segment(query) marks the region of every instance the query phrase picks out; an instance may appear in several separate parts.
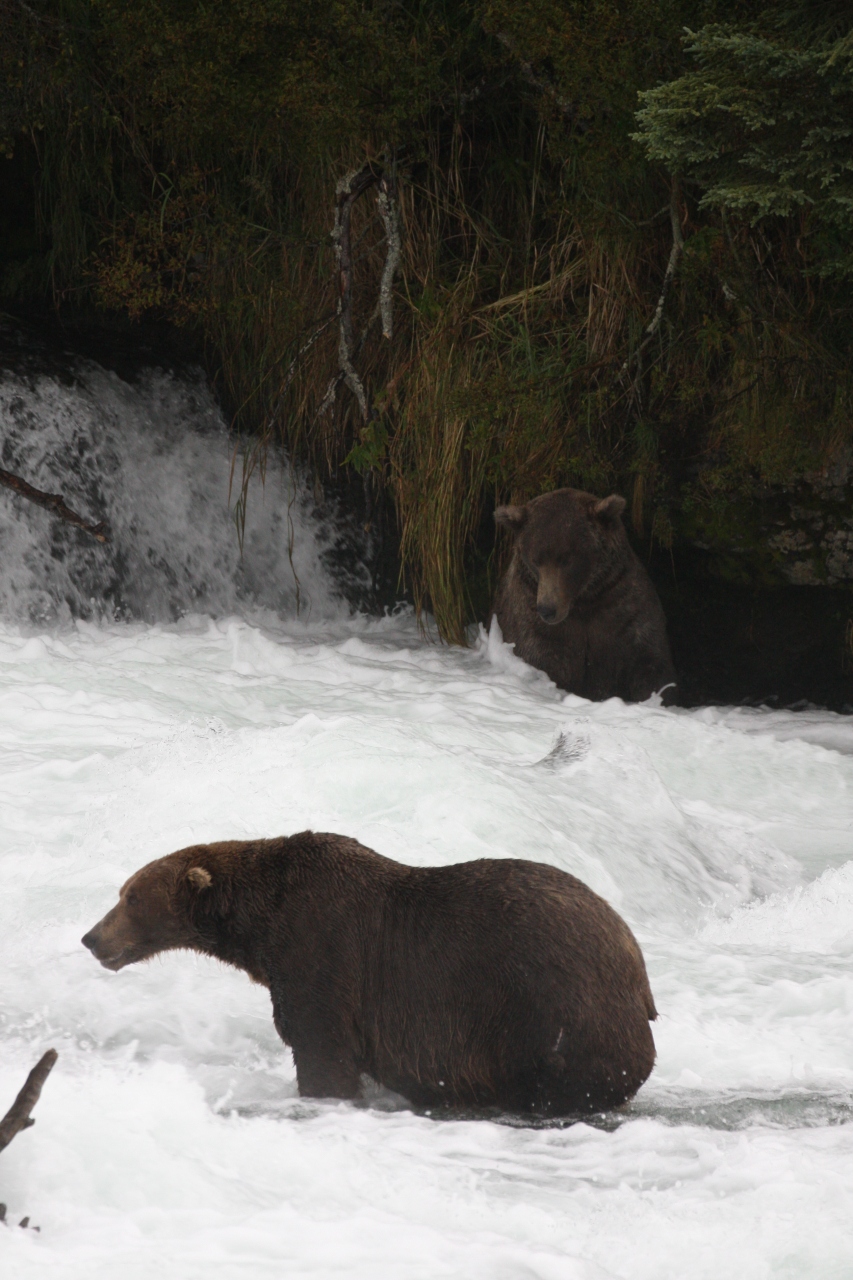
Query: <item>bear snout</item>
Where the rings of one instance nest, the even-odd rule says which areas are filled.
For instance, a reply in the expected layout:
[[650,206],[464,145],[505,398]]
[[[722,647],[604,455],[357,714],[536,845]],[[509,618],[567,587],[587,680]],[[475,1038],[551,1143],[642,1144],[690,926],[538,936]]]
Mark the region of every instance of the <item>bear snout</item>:
[[116,971],[129,962],[127,958],[127,947],[108,937],[104,938],[103,922],[100,922],[82,937],[81,942],[105,968]]
[[570,611],[571,601],[571,593],[565,580],[565,574],[558,565],[547,563],[538,565],[538,583],[536,603],[536,611],[538,618],[549,626],[554,626],[564,621]]
[[548,626],[554,626],[564,622],[570,611],[571,603],[565,592],[543,592],[536,601],[536,613],[538,618]]

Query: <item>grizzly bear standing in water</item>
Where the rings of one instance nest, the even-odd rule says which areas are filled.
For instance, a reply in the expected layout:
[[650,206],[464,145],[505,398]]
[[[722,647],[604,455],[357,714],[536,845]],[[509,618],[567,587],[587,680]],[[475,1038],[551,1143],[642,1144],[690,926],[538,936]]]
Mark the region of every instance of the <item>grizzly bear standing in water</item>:
[[578,490],[563,489],[537,497],[523,506],[500,506],[495,512],[495,521],[512,532],[515,540],[511,562],[499,588],[494,609],[504,640],[515,645],[517,655],[549,676],[560,688],[594,701],[616,696],[628,701],[643,701],[668,686],[664,701],[674,701],[675,674],[667,639],[665,618],[656,590],[629,544],[621,519],[626,501],[615,494],[601,500]]
[[607,903],[574,877],[551,867],[523,860],[482,860],[444,867],[406,867],[340,835],[305,832],[293,837],[195,846],[154,861],[135,873],[121,889],[119,902],[81,941],[111,971],[170,949],[188,948],[233,964],[270,989],[275,1026],[294,1054],[299,1090],[303,1095],[354,1098],[365,1074],[420,1106],[489,1107],[551,1116],[610,1108],[632,1097],[651,1072],[655,1050],[649,1022],[656,1014],[640,948],[626,924]]

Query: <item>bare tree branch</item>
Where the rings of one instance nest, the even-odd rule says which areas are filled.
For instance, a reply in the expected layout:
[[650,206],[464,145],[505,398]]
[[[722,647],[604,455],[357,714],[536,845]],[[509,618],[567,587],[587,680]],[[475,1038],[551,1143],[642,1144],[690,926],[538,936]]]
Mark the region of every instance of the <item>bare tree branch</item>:
[[[344,372],[339,370],[330,380],[322,401],[316,413],[317,420],[332,407],[339,387],[345,378]],[[379,302],[376,306],[370,316],[361,333],[352,353],[353,358],[357,358],[363,347],[373,325],[380,316]]]
[[657,331],[661,323],[666,296],[673,280],[684,248],[684,242],[680,221],[679,192],[677,180],[673,179],[670,212],[673,242],[660,294],[653,318],[646,330],[646,343],[650,340]]
[[[393,283],[399,268],[401,253],[401,236],[394,161],[389,170],[379,173],[369,161],[361,169],[351,171],[340,180],[336,189],[335,219],[332,237],[338,266],[339,288],[337,311],[339,322],[338,372],[332,376],[315,417],[319,418],[334,406],[340,384],[346,383],[357,399],[363,421],[368,422],[371,415],[364,386],[353,362],[363,346],[369,332],[376,319],[381,319],[383,336],[390,339],[393,334]],[[354,336],[352,312],[353,302],[353,266],[351,236],[351,213],[355,200],[372,185],[378,185],[377,204],[385,232],[386,253],[376,306],[356,344]]]
[[51,494],[35,488],[20,477],[10,472],[0,469],[0,484],[10,489],[35,504],[49,511],[94,537],[98,542],[105,543],[109,541],[105,522],[90,523],[66,505],[61,494]]
[[29,1074],[26,1081],[9,1110],[0,1122],[0,1152],[6,1147],[20,1131],[31,1126],[35,1123],[30,1114],[39,1099],[44,1084],[58,1057],[57,1051],[50,1049],[42,1057]]
[[401,256],[401,238],[395,176],[393,172],[384,174],[380,180],[377,195],[377,201],[386,236],[386,258],[380,283],[379,302],[383,337],[390,339],[393,333],[393,300],[392,291],[394,279],[398,270]]
[[575,121],[577,113],[575,104],[561,95],[553,83],[536,74],[531,64],[522,58],[520,52],[512,39],[504,33],[498,33],[497,38],[512,55],[523,77],[530,85],[546,95],[551,99],[567,119]]
[[352,316],[353,275],[351,245],[351,214],[353,205],[363,191],[378,181],[380,177],[368,161],[361,169],[351,171],[338,182],[336,192],[335,219],[332,238],[338,265],[339,293],[337,308],[339,327],[338,361],[341,377],[356,397],[364,422],[368,420],[367,397],[361,380],[352,363],[354,340]]
[[666,270],[654,314],[645,331],[645,336],[639,347],[627,357],[620,371],[620,378],[625,376],[632,362],[640,363],[642,355],[659,329],[662,319],[667,295],[677,270],[684,246],[684,242],[681,227],[680,194],[680,185],[677,178],[673,178],[670,203],[670,213],[672,232],[672,245]]

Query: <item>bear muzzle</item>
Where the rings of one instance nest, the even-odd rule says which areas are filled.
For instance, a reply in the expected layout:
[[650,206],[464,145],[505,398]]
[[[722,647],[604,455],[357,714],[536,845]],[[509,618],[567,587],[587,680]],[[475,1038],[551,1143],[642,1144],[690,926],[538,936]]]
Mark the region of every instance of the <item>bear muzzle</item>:
[[539,619],[549,626],[557,625],[564,621],[570,611],[571,599],[559,567],[552,565],[539,565],[538,572],[536,611]]
[[132,962],[137,958],[132,946],[117,944],[114,939],[104,938],[100,924],[95,926],[81,939],[82,943],[104,967],[115,973]]
[[538,618],[549,626],[554,626],[564,622],[570,611],[570,602],[564,598],[556,600],[546,597],[537,600],[536,611]]

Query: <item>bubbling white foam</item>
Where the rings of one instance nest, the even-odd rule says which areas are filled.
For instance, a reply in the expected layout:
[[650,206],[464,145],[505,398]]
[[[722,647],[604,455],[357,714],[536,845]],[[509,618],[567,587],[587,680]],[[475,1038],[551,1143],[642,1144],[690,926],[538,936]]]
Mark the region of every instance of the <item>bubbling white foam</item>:
[[148,368],[130,383],[91,362],[75,361],[68,375],[5,373],[0,379],[0,465],[43,490],[62,493],[69,507],[91,521],[106,520],[111,540],[105,545],[6,489],[0,489],[0,615],[33,624],[77,618],[136,618],[151,622],[173,620],[192,610],[220,616],[258,606],[284,616],[329,617],[348,612],[329,566],[341,526],[335,510],[320,515],[301,478],[281,456],[270,457],[263,484],[258,471],[250,479],[242,552],[233,513],[243,471],[238,457],[231,486],[235,442],[201,373],[177,373]]
[[[109,1280],[118,1272],[131,1280],[281,1280],[615,1280],[718,1280],[722,1277],[839,1280],[853,1274],[853,990],[848,922],[852,908],[853,722],[817,713],[799,722],[777,713],[697,712],[571,698],[512,659],[496,637],[468,650],[424,643],[411,616],[255,625],[243,619],[184,618],[177,624],[86,623],[29,636],[0,622],[0,966],[0,1111],[11,1102],[28,1069],[50,1045],[61,1055],[36,1110],[37,1124],[0,1155],[0,1194],[15,1221],[30,1213],[42,1233],[0,1229],[0,1274],[19,1280]],[[307,828],[344,832],[405,863],[442,865],[478,857],[533,857],[582,877],[620,909],[642,944],[658,1009],[656,1069],[633,1103],[603,1121],[548,1128],[423,1117],[383,1096],[358,1104],[299,1098],[291,1056],[275,1034],[268,993],[235,969],[183,952],[109,973],[80,945],[80,936],[113,904],[123,879],[149,859],[197,841],[281,834]],[[796,736],[797,723],[846,747],[843,753]]]

